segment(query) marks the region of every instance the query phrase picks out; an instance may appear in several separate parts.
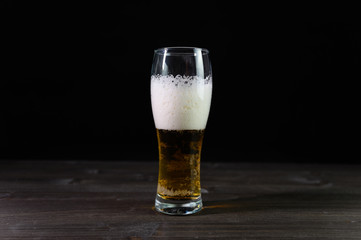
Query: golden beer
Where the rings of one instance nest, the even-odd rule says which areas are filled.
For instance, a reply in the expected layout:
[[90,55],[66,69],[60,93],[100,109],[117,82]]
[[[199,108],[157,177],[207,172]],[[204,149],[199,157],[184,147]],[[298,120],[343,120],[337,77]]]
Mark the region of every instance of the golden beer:
[[165,130],[157,129],[158,144],[159,150],[159,173],[157,194],[161,197],[165,199],[180,200],[195,199],[199,198],[201,194],[200,183],[200,160],[202,144],[204,134],[204,130]]
[[162,48],[155,50],[152,68],[151,83],[151,100],[153,116],[157,133],[159,153],[159,171],[157,191],[155,202],[155,209],[162,213],[172,215],[184,215],[193,214],[201,210],[203,205],[201,196],[200,177],[200,161],[203,138],[210,109],[212,90],[212,76],[208,50],[200,48],[184,47],[172,47],[170,48]]

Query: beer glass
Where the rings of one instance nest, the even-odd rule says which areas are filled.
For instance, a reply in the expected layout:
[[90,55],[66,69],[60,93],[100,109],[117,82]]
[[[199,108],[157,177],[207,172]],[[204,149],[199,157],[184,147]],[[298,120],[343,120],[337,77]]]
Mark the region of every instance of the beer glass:
[[159,156],[159,171],[157,191],[155,202],[155,209],[162,213],[172,215],[186,215],[196,213],[202,209],[202,205],[200,181],[200,160],[203,138],[210,108],[212,92],[212,73],[208,50],[203,48],[181,47],[168,47],[155,50],[151,74],[151,99],[153,116],[157,132]]

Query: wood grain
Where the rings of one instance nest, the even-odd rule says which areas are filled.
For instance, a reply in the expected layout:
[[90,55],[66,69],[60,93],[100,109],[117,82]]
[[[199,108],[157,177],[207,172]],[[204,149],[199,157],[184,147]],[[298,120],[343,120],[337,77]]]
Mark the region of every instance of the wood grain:
[[0,239],[167,239],[171,238],[188,239],[213,239],[217,238],[232,239],[361,239],[361,165],[325,165],[238,163],[202,163],[201,175],[204,209],[198,214],[180,217],[163,215],[154,211],[154,199],[156,191],[157,173],[157,162],[95,161],[0,161]]

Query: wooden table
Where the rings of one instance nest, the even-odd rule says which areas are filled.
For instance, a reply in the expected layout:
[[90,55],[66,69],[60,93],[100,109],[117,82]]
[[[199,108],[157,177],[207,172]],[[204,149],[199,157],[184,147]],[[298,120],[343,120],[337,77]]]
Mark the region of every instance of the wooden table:
[[361,239],[361,165],[270,164],[250,163],[202,163],[202,187],[204,208],[200,213],[189,216],[169,216],[155,212],[153,207],[156,190],[157,176],[157,162],[95,161],[12,161],[0,161],[0,239],[162,239],[177,238],[214,239],[220,237],[230,239]]

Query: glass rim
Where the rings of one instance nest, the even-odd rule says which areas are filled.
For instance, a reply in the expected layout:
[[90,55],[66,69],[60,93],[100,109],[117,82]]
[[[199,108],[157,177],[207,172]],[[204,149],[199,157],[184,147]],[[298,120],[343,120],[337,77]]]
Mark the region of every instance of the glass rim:
[[174,56],[195,56],[200,54],[204,55],[208,55],[209,54],[209,50],[204,48],[195,47],[177,46],[175,47],[165,47],[159,48],[154,50],[154,53],[159,55]]

